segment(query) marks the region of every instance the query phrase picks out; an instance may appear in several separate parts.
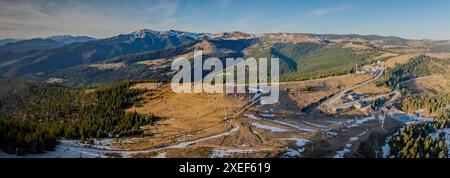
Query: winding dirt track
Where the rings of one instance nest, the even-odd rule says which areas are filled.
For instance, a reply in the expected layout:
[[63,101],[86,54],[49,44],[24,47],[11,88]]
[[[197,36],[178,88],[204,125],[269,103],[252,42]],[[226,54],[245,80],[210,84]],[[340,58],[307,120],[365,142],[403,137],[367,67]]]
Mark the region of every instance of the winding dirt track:
[[362,86],[365,85],[366,85],[376,80],[382,76],[384,72],[385,71],[381,71],[378,75],[371,79],[361,83],[348,88],[343,90],[338,94],[332,98],[327,102],[324,103],[327,108],[333,109],[338,109],[347,108],[353,106],[354,103],[356,103],[356,101],[349,103],[339,105],[335,104],[343,95],[349,91]]
[[233,127],[227,131],[227,132],[196,139],[188,141],[181,142],[174,145],[167,146],[156,148],[140,150],[127,150],[111,149],[107,149],[99,148],[94,146],[89,148],[82,145],[70,142],[65,142],[63,141],[64,144],[59,146],[67,150],[69,150],[92,157],[101,157],[106,154],[111,153],[119,154],[124,157],[131,157],[131,155],[135,154],[150,153],[148,152],[158,151],[166,149],[168,149],[185,148],[195,143],[210,139],[217,138],[228,135],[237,131],[240,128],[230,123]]
[[[401,85],[418,80],[421,80],[432,77],[433,76],[424,76],[426,77],[422,77],[410,79],[399,83],[393,88],[392,92],[386,93],[387,94],[382,94],[368,98],[358,100],[342,104],[338,104],[330,105],[333,107],[337,109],[344,109],[352,107],[355,103],[363,101],[371,101],[382,98],[389,97],[392,95],[394,95],[384,104],[386,105],[394,101],[401,96],[401,94],[398,90],[398,87]],[[369,81],[368,82],[364,82],[365,84],[369,83]],[[352,87],[353,89],[357,87]],[[349,91],[348,89],[345,91]],[[370,82],[374,80],[369,80],[371,81]]]

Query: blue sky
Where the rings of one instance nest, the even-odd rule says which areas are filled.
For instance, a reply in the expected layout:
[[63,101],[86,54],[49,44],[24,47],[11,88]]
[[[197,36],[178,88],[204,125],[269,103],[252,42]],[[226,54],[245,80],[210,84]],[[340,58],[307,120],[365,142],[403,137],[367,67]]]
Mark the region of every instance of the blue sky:
[[284,32],[327,33],[342,34],[369,34],[390,35],[416,39],[450,39],[450,1],[446,0],[164,0],[31,0],[0,0],[0,38],[30,38],[61,34],[86,35],[97,37],[108,37],[123,33],[128,33],[140,29],[147,28],[155,30],[167,30],[172,29],[197,32],[209,32],[242,31],[251,33]]

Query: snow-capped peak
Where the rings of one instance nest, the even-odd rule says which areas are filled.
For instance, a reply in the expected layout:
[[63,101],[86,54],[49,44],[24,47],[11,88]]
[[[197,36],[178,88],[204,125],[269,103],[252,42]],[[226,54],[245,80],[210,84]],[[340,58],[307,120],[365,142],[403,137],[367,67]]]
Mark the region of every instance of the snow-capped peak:
[[207,36],[207,35],[200,33],[196,33],[179,31],[175,30],[163,31],[156,31],[148,29],[145,29],[141,30],[135,31],[129,34],[125,35],[132,39],[148,38],[155,37],[170,37],[185,38],[189,38],[195,40],[205,39]]
[[159,32],[148,29],[144,29],[142,30],[138,30],[133,32],[128,35],[131,36],[134,38],[145,38],[149,35],[151,34],[155,34],[159,33]]
[[256,38],[256,35],[242,32],[238,31],[233,31],[235,32],[231,32],[217,33],[212,35],[213,38],[218,39],[238,40],[239,39],[249,39]]

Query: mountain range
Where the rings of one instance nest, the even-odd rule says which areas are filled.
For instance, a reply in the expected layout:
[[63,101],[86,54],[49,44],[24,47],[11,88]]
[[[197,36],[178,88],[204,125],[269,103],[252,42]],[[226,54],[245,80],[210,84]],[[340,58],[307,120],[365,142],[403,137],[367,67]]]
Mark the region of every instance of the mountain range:
[[[179,56],[191,58],[194,49],[203,49],[206,55],[228,57],[278,57],[282,60],[281,69],[285,80],[291,80],[321,77],[323,75],[335,75],[345,73],[352,70],[355,64],[363,64],[373,62],[369,60],[385,51],[392,51],[411,50],[429,45],[435,42],[427,40],[410,40],[391,36],[387,37],[375,35],[346,35],[295,33],[270,33],[258,35],[241,32],[217,33],[195,33],[172,30],[166,31],[156,31],[144,29],[127,34],[121,34],[113,37],[102,39],[94,39],[89,37],[55,36],[42,39],[32,39],[9,43],[0,47],[0,76],[7,77],[20,77],[40,81],[48,81],[57,78],[62,84],[78,86],[86,86],[129,79],[158,80],[166,80],[173,74],[170,69],[170,61]],[[352,66],[345,65],[345,62],[351,62]]]

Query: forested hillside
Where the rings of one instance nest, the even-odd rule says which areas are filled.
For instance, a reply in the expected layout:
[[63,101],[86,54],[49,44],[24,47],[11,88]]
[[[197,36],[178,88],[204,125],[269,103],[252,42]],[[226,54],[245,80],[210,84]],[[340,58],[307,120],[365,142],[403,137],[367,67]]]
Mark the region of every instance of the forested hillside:
[[[449,93],[441,93],[433,95],[411,95],[407,88],[400,90],[404,96],[403,100],[400,104],[402,110],[408,113],[423,111],[423,117],[433,117],[433,122],[425,122],[417,124],[412,124],[408,125],[397,134],[390,138],[388,143],[391,150],[389,156],[400,158],[448,158],[448,146],[446,143],[446,134],[444,130],[448,129],[450,125],[450,97]],[[447,65],[447,60],[443,60],[435,59],[423,56],[419,56],[406,64],[400,65],[386,73],[384,80],[381,81],[377,84],[393,88],[397,87],[404,88],[400,84],[403,82],[412,80],[416,78],[436,74],[449,75],[442,69],[442,65]]]
[[426,116],[430,116],[440,120],[446,120],[450,119],[450,93],[443,93],[438,95],[430,96],[416,96],[408,99],[403,102],[403,105],[402,110],[409,112],[413,112],[418,110],[423,109]]
[[383,81],[378,82],[378,85],[382,85],[387,87],[392,88],[396,87],[399,83],[420,77],[428,76],[435,73],[439,73],[446,72],[439,69],[434,65],[432,65],[431,60],[433,60],[428,57],[424,56],[420,56],[413,59],[409,62],[408,63],[399,65],[395,68],[385,73]]
[[281,80],[288,81],[305,80],[346,74],[355,70],[356,65],[362,65],[375,62],[371,60],[375,54],[374,52],[358,53],[349,48],[344,48],[337,46],[328,46],[324,44],[304,43],[300,44],[276,46],[272,49],[272,54],[288,63],[292,72],[285,72]]
[[306,80],[341,75],[353,72],[357,65],[363,65],[375,62],[372,58],[377,55],[376,50],[369,50],[362,52],[357,52],[350,48],[344,48],[341,46],[328,44],[324,42],[320,43],[306,42],[301,43],[277,43],[269,48],[262,48],[261,45],[250,47],[246,55],[258,58],[262,57],[267,59],[267,56],[279,58],[281,62],[280,67],[281,81],[291,81]]
[[437,132],[435,126],[425,123],[414,125],[408,125],[405,129],[401,130],[399,134],[392,137],[388,143],[390,147],[390,157],[401,158],[447,158],[448,149],[449,149],[447,144],[445,144],[445,136],[443,133],[432,137],[431,133]]
[[152,122],[158,118],[155,116],[146,117],[137,115],[136,113],[126,113],[125,109],[131,106],[140,99],[138,97],[142,92],[141,90],[129,89],[133,82],[123,82],[115,84],[111,84],[87,90],[69,88],[53,85],[32,83],[25,81],[18,81],[15,79],[1,79],[0,125],[0,149],[9,152],[30,153],[52,150],[55,146],[59,138],[79,139],[84,142],[85,141],[92,142],[92,138],[113,137],[141,134],[140,126]]
[[444,45],[440,45],[432,46],[431,48],[431,52],[434,52],[438,53],[442,52],[445,53],[449,53],[450,51],[450,44],[442,44]]

